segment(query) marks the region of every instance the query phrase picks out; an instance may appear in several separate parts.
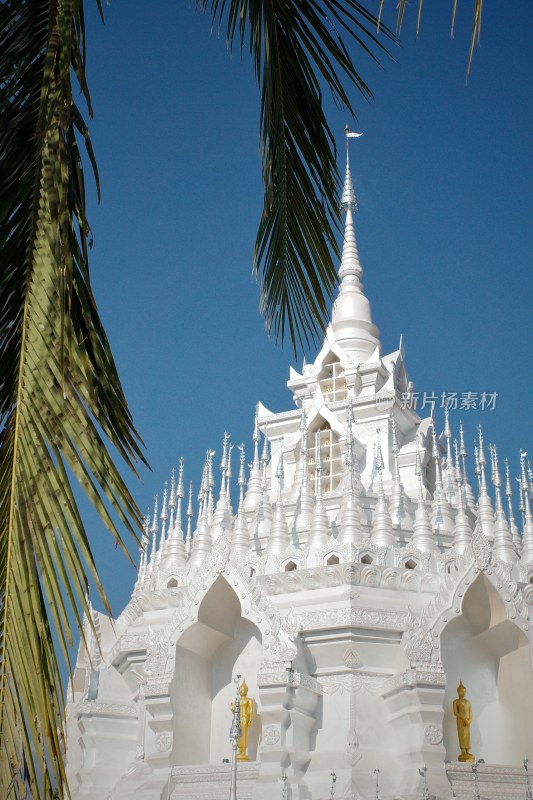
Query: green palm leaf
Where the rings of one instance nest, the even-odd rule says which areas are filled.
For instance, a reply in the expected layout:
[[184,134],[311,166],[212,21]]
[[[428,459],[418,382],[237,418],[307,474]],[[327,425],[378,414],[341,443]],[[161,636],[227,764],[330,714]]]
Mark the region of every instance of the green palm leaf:
[[[242,50],[247,45],[251,54],[261,93],[261,143],[264,190],[264,208],[256,241],[254,270],[261,283],[261,307],[267,329],[283,340],[287,328],[293,346],[306,343],[324,329],[337,278],[335,259],[339,256],[335,232],[340,222],[338,202],[340,184],[334,140],[323,111],[322,88],[330,90],[336,100],[354,117],[348,86],[352,86],[365,97],[371,97],[371,92],[354,63],[350,47],[378,62],[377,55],[388,53],[377,37],[378,19],[355,0],[257,0],[211,0],[210,6],[216,25],[225,21],[230,49],[237,33]],[[385,28],[385,36],[392,41],[395,37]]]
[[74,73],[91,111],[84,71],[84,24],[82,3],[78,0],[5,1],[0,11],[0,186],[0,237],[1,259],[0,298],[0,526],[0,797],[51,797],[56,787],[62,797],[65,788],[63,721],[64,704],[58,658],[52,641],[56,641],[67,663],[73,621],[79,628],[90,574],[105,599],[71,485],[71,475],[80,482],[119,544],[124,546],[110,507],[124,528],[135,534],[141,516],[105,446],[102,431],[131,467],[142,455],[90,287],[87,253],[89,229],[86,217],[83,174],[76,136],[82,136],[94,165],[87,128],[73,100],[71,77]]

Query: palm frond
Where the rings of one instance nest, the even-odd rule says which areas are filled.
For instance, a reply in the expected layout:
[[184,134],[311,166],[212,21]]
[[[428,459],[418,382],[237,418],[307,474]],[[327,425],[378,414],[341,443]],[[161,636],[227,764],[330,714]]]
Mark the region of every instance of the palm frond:
[[89,229],[85,205],[83,168],[77,140],[81,136],[96,171],[88,129],[74,101],[70,76],[74,75],[90,110],[90,99],[85,74],[85,40],[82,0],[6,0],[0,9],[0,362],[0,658],[0,796],[52,798],[54,790],[65,796],[63,701],[59,660],[52,643],[56,640],[66,662],[72,639],[72,620],[81,628],[89,575],[106,603],[69,475],[80,482],[118,543],[124,546],[116,519],[135,536],[141,516],[104,443],[104,434],[132,469],[142,455],[90,285],[87,256]]
[[[261,307],[267,330],[283,341],[287,327],[295,350],[324,330],[329,304],[336,282],[335,258],[339,258],[335,230],[340,221],[337,200],[340,184],[333,137],[323,111],[321,90],[326,87],[351,116],[355,116],[349,93],[350,85],[366,98],[373,96],[352,57],[353,44],[358,55],[364,55],[379,63],[378,57],[391,54],[376,36],[384,32],[387,44],[398,41],[408,4],[405,0],[396,1],[396,37],[382,22],[384,0],[380,0],[377,17],[356,0],[196,0],[201,10],[209,6],[215,26],[225,25],[229,49],[237,36],[241,51],[248,46],[261,91],[261,146],[264,190],[264,206],[255,245],[254,273],[261,281]],[[483,0],[474,0],[474,11],[467,71],[469,75],[475,43],[479,41]],[[418,0],[416,26],[417,37],[421,26],[423,0]],[[452,36],[457,3],[452,1]]]
[[[472,19],[472,25],[466,73],[467,80],[470,73],[475,46],[479,45],[481,30],[481,24],[483,0],[474,0],[474,5]],[[406,9],[408,4],[406,0],[397,0],[396,13],[396,32],[397,36],[401,35]],[[418,0],[416,28],[416,36],[418,37],[420,31],[422,12],[423,0]],[[451,39],[454,35],[456,14],[458,0],[452,0]],[[381,14],[384,0],[380,0],[379,18],[381,18]]]
[[[354,63],[351,49],[376,61],[388,52],[377,38],[378,19],[356,0],[268,0],[211,0],[210,7],[215,25],[225,24],[230,49],[236,36],[242,49],[248,46],[261,91],[261,145],[264,191],[264,208],[256,240],[254,270],[261,283],[261,306],[267,329],[283,340],[287,329],[294,349],[323,331],[327,320],[329,303],[337,280],[335,259],[339,256],[335,232],[340,222],[338,199],[340,185],[334,139],[324,114],[322,102],[323,88],[331,91],[336,102],[354,116],[349,86],[353,86],[364,97],[371,98],[370,89]],[[395,37],[385,28],[385,36],[392,42]]]

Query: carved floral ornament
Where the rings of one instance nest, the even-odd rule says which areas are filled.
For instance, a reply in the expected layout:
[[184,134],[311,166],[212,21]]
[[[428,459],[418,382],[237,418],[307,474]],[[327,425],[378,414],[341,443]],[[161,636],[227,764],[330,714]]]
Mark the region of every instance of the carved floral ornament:
[[262,743],[267,746],[274,746],[279,742],[280,738],[280,731],[278,726],[272,724],[265,727],[262,733]]
[[160,752],[166,752],[171,749],[173,741],[173,737],[171,733],[163,731],[157,733],[155,739],[155,743],[156,749]]
[[426,742],[432,745],[439,745],[443,740],[443,733],[442,729],[439,725],[429,723],[424,728],[424,738]]

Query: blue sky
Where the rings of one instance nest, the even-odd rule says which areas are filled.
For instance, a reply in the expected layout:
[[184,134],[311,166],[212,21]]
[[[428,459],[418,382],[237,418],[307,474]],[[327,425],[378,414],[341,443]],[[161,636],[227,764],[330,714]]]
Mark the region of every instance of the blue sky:
[[[143,511],[182,454],[186,462],[185,478],[197,486],[206,447],[219,451],[224,429],[249,447],[256,400],[277,412],[293,406],[285,384],[294,357],[289,342],[283,348],[267,337],[258,311],[259,291],[251,276],[251,260],[262,200],[258,137],[259,97],[248,58],[228,57],[223,37],[210,32],[210,17],[197,13],[193,3],[165,0],[148,5],[115,1],[105,8],[106,27],[88,3],[88,74],[95,113],[91,131],[101,175],[102,201],[99,207],[89,179],[89,214],[94,234],[91,267],[93,285],[135,421],[153,470],[130,484]],[[385,352],[395,349],[403,332],[409,373],[419,392],[499,392],[495,411],[462,413],[470,452],[477,422],[483,423],[486,442],[497,442],[501,459],[507,454],[517,472],[519,446],[533,451],[532,420],[533,158],[533,73],[529,49],[533,6],[528,0],[486,2],[481,39],[466,86],[465,75],[473,2],[460,3],[454,40],[449,35],[452,1],[424,5],[421,36],[415,41],[415,7],[409,7],[401,46],[381,69],[358,55],[360,69],[375,94],[373,103],[353,94],[358,120],[354,123],[326,97],[325,105],[344,171],[344,126],[347,121],[365,135],[351,146],[351,167],[361,210],[355,220],[366,289]],[[119,613],[129,596],[136,576],[90,511],[86,511],[95,550],[114,613]]]

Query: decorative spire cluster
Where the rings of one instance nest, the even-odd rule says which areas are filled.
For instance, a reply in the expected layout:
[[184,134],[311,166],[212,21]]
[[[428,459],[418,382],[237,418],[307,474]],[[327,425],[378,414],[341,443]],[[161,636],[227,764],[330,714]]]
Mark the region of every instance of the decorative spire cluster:
[[[359,410],[367,373],[377,366],[383,370],[377,329],[372,322],[370,308],[361,283],[362,271],[356,242],[353,216],[358,208],[350,169],[348,141],[361,135],[346,130],[346,175],[340,204],[346,216],[339,289],[326,342],[345,372],[343,385],[341,372],[328,372],[328,382],[342,387],[328,406],[328,422],[333,426],[327,443],[322,439],[324,392],[314,401],[308,387],[296,398],[298,410],[260,421],[260,404],[255,409],[252,438],[252,459],[247,473],[244,444],[238,445],[239,465],[236,483],[239,498],[236,515],[231,506],[233,446],[229,432],[223,434],[220,455],[220,484],[215,499],[214,450],[207,449],[198,490],[196,515],[192,480],[188,487],[185,529],[182,506],[185,501],[184,462],[182,457],[162,492],[161,510],[156,495],[152,516],[144,519],[139,571],[134,594],[155,586],[171,588],[185,582],[190,571],[200,570],[223,536],[231,558],[250,564],[251,573],[261,574],[283,570],[288,564],[315,567],[326,566],[332,556],[348,562],[370,552],[383,564],[418,564],[421,559],[432,570],[444,569],[440,554],[450,549],[459,556],[467,552],[477,531],[487,538],[493,557],[509,565],[517,582],[533,574],[533,473],[525,452],[521,450],[517,492],[521,527],[514,516],[510,464],[505,458],[505,485],[501,475],[497,446],[489,445],[493,502],[486,477],[486,449],[480,425],[474,447],[474,471],[478,482],[477,500],[468,478],[464,425],[459,421],[458,438],[454,439],[449,410],[445,409],[443,434],[438,437],[433,413],[423,426],[416,414],[404,412],[398,400],[398,383],[402,379],[407,394],[413,385],[400,375],[403,342],[389,370],[394,401],[384,414]],[[341,473],[334,486],[325,469],[325,460],[332,459],[333,427],[339,451],[335,461]],[[358,439],[359,422],[364,422],[364,436]]]
[[[244,444],[238,445],[239,465],[236,482],[239,498],[237,512],[234,516],[230,500],[232,479],[230,435],[225,431],[222,441],[218,498],[214,501],[214,450],[206,450],[199,491],[194,535],[193,482],[189,483],[185,530],[182,505],[185,499],[184,460],[180,457],[177,470],[171,470],[169,485],[164,484],[161,505],[156,494],[152,514],[145,516],[140,554],[139,571],[134,594],[165,581],[170,588],[185,580],[189,571],[200,569],[220,535],[227,538],[232,558],[249,560],[255,572],[277,571],[300,551],[300,563],[315,566],[325,564],[326,553],[337,552],[339,560],[352,558],[354,551],[376,547],[397,563],[403,545],[412,553],[428,554],[435,560],[439,552],[451,546],[459,555],[468,551],[476,527],[490,540],[493,556],[517,569],[533,567],[533,517],[531,507],[532,483],[524,450],[520,454],[520,473],[517,479],[522,535],[514,516],[510,462],[505,458],[505,483],[501,476],[497,446],[489,444],[491,482],[494,492],[494,507],[489,493],[483,432],[478,426],[475,448],[475,468],[479,489],[477,503],[468,482],[463,426],[460,422],[458,439],[453,440],[450,418],[446,413],[443,435],[445,447],[440,444],[433,419],[425,450],[417,444],[410,494],[405,491],[400,474],[400,449],[396,418],[390,417],[389,474],[383,452],[382,431],[376,428],[373,467],[375,477],[365,489],[362,482],[356,448],[353,396],[349,394],[346,402],[345,445],[340,490],[325,494],[323,483],[324,467],[320,430],[310,433],[306,411],[301,411],[299,427],[300,454],[287,481],[285,453],[279,439],[271,456],[266,428],[260,457],[261,432],[256,412],[252,439],[254,456],[247,475]],[[309,462],[310,439],[314,446],[314,466]],[[309,471],[314,468],[314,481]]]

